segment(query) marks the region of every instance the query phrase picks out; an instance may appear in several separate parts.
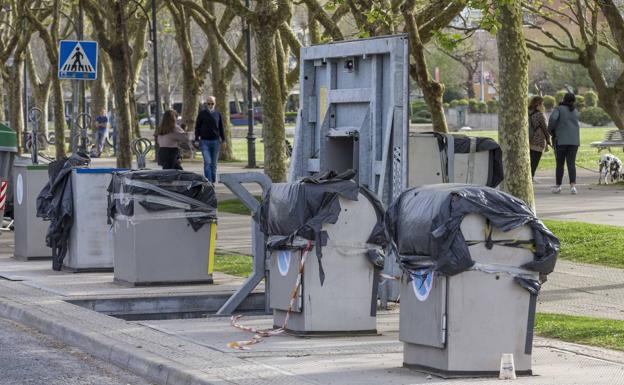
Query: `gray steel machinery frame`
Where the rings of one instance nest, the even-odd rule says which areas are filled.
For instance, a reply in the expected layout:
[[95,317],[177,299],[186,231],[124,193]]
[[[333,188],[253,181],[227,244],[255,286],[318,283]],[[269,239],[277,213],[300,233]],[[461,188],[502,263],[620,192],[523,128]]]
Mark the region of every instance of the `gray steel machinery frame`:
[[[243,284],[221,307],[217,312],[218,315],[225,315],[232,314],[240,305],[252,292],[263,279],[265,280],[265,312],[270,313],[269,300],[269,273],[266,261],[266,243],[265,236],[260,229],[259,224],[254,221],[252,223],[252,242],[253,264],[253,271]],[[260,204],[248,190],[243,185],[243,183],[255,183],[261,186],[263,194],[271,187],[271,181],[266,175],[256,172],[251,172],[247,173],[219,174],[220,181],[230,189],[243,204],[254,214],[259,208]]]

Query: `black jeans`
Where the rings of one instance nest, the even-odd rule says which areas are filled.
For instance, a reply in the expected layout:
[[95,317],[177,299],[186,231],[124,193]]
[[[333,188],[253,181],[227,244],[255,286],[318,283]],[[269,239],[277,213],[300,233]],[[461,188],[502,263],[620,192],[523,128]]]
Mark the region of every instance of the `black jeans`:
[[538,151],[530,150],[530,157],[531,169],[532,177],[534,177],[540,160],[542,156],[542,152]]
[[159,147],[159,154],[158,152],[159,162],[163,169],[177,169],[182,170],[179,159],[179,149],[177,148]]
[[557,145],[555,150],[556,164],[556,185],[560,186],[562,183],[564,171],[564,163],[567,164],[568,174],[570,183],[576,183],[576,169],[575,164],[577,153],[579,146],[575,145]]

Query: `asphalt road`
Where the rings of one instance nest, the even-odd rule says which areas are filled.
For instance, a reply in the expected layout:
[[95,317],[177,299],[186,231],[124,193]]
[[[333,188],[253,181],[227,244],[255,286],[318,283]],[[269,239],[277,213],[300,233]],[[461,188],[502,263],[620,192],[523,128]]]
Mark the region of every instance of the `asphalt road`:
[[128,372],[83,353],[56,340],[41,334],[37,331],[4,319],[0,317],[0,385],[147,385],[151,383]]

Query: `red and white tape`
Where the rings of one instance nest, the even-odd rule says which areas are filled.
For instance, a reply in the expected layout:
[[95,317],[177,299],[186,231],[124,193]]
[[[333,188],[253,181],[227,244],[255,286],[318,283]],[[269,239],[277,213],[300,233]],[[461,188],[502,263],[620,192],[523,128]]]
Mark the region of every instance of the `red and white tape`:
[[6,207],[6,202],[8,187],[8,181],[4,180],[0,182],[0,211],[4,211]]
[[238,341],[229,342],[227,346],[233,349],[244,350],[248,350],[247,346],[259,343],[264,338],[283,333],[286,330],[289,318],[297,298],[297,294],[301,285],[305,262],[309,253],[312,248],[312,242],[308,241],[306,248],[303,251],[296,283],[291,293],[289,305],[282,327],[275,329],[268,329],[262,330],[240,324],[237,321],[243,316],[241,315],[232,316],[230,322],[232,326],[240,330],[246,331],[254,334],[251,339]]

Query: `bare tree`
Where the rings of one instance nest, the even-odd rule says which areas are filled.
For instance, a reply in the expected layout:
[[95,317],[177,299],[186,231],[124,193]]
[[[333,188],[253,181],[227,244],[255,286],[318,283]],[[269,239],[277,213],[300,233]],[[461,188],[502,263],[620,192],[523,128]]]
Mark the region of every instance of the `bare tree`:
[[[33,97],[35,105],[42,110],[42,117],[38,127],[38,135],[42,135],[46,137],[48,133],[48,110],[51,87],[51,83],[50,79],[55,73],[50,67],[48,62],[39,60],[35,63],[33,56],[33,51],[39,57],[45,56],[45,48],[41,46],[41,39],[32,39],[30,43],[30,49],[26,49],[26,62],[31,85],[30,87]],[[44,150],[47,145],[47,141],[42,141]]]
[[[64,14],[62,1],[58,0],[53,0],[49,6],[44,12],[35,9],[31,10],[27,4],[23,4],[23,11],[28,20],[39,34],[40,39],[44,42],[45,48],[49,63],[50,68],[57,68],[59,59],[58,54],[58,45],[61,38],[61,16]],[[60,80],[57,76],[51,76],[51,89],[54,102],[55,148],[56,158],[61,160],[65,155],[65,139],[64,135],[65,125],[65,119],[63,91]],[[68,26],[65,30],[66,33]]]
[[623,9],[617,6],[615,0],[564,0],[561,7],[556,7],[549,2],[523,2],[524,8],[535,16],[534,20],[528,20],[528,24],[531,29],[539,31],[542,40],[534,39],[527,39],[527,46],[531,49],[542,53],[549,58],[565,64],[580,64],[586,69],[597,91],[600,104],[620,130],[624,130],[624,71],[613,81],[609,82],[605,73],[605,68],[599,64],[598,53],[599,49],[606,49],[624,63],[624,18],[622,14]]
[[503,167],[506,177],[504,181],[504,189],[511,194],[525,201],[530,207],[534,208],[534,199],[530,168],[528,133],[527,99],[528,95],[528,55],[525,43],[523,29],[523,16],[520,2],[516,1],[496,0],[499,24],[504,27],[497,32],[497,41],[499,60],[500,101],[503,107],[499,115],[499,140],[503,155]]
[[94,24],[97,20],[97,28],[95,28],[100,46],[108,54],[111,64],[112,82],[117,120],[118,153],[117,166],[123,168],[130,168],[132,164],[130,146],[132,132],[137,137],[139,129],[136,114],[136,106],[134,94],[134,89],[140,75],[140,66],[146,54],[145,49],[145,41],[147,26],[147,15],[141,12],[136,4],[121,0],[109,0],[105,1],[85,0],[83,3],[88,15]]

